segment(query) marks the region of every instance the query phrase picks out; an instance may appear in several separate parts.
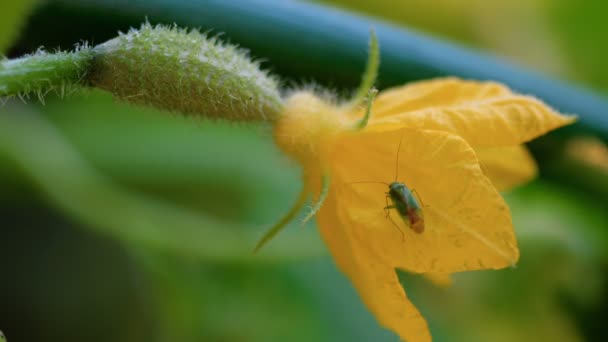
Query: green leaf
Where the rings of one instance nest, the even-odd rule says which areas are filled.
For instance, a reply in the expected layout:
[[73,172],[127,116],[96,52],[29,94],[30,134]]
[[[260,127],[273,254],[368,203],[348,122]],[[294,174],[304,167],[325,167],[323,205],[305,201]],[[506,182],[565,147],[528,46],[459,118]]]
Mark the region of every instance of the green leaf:
[[261,267],[243,267],[208,265],[182,259],[170,258],[149,253],[136,253],[140,262],[150,279],[151,288],[154,293],[161,340],[166,341],[318,341],[328,340],[324,330],[325,322],[318,319],[317,311],[309,288],[297,281],[289,272],[289,266]]
[[[33,108],[20,108],[11,106],[0,111],[0,151],[19,166],[26,177],[44,193],[50,204],[75,220],[84,223],[98,232],[128,243],[194,258],[227,263],[286,262],[296,259],[314,257],[323,253],[315,231],[299,231],[297,235],[282,236],[283,243],[276,243],[254,258],[251,251],[264,225],[238,221],[238,215],[229,220],[221,219],[209,213],[202,213],[152,195],[124,187],[91,167],[57,129]],[[137,165],[130,165],[137,174],[144,174],[152,169]],[[153,155],[162,164],[169,164],[159,154],[159,149],[151,149]],[[130,141],[110,152],[120,158],[120,150],[134,141]],[[204,158],[201,153],[185,155],[190,159]],[[117,135],[111,132],[102,139],[116,140]],[[210,202],[218,198],[204,193]],[[162,133],[155,132],[155,139],[162,139]],[[140,124],[133,132],[146,126]],[[195,146],[201,150],[205,146]]]
[[568,58],[576,77],[608,92],[608,68],[606,62],[608,58],[608,46],[605,42],[608,32],[608,25],[606,25],[606,14],[608,10],[608,2],[601,0],[587,0],[583,1],[558,1],[550,2],[549,21],[551,28],[558,33],[560,46]]

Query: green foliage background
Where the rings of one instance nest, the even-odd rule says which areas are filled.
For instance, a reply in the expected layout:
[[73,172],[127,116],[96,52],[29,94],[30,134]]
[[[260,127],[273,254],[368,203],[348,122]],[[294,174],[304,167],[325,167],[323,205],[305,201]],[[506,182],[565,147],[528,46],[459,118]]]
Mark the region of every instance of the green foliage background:
[[[333,265],[311,224],[303,229],[294,224],[258,256],[250,253],[260,233],[287,210],[300,188],[299,172],[272,144],[270,126],[237,126],[176,116],[149,109],[119,104],[106,93],[86,90],[64,100],[48,98],[46,105],[13,101],[0,108],[0,327],[10,341],[392,341],[397,337],[379,327],[348,282]],[[505,195],[512,209],[523,258],[516,269],[459,274],[452,288],[437,288],[417,276],[402,274],[405,289],[427,318],[436,341],[603,340],[602,319],[607,312],[608,209],[602,196],[585,190],[606,180],[607,170],[594,169],[587,174],[592,183],[586,188],[571,182],[545,178]],[[490,50],[563,77],[606,89],[605,47],[600,44],[608,27],[601,20],[601,10],[608,6],[597,0],[586,2],[536,0],[521,8],[507,1],[492,2],[492,7],[473,0],[466,6],[448,0],[430,3],[412,0],[386,6],[390,1],[347,3],[363,11]],[[0,12],[0,49],[14,39],[27,13],[26,1]],[[19,54],[39,43],[29,31],[6,53]],[[525,34],[515,35],[508,24],[522,21],[526,17]],[[539,37],[553,37],[551,49]],[[49,26],[45,36],[62,35]],[[549,150],[558,150],[563,145],[550,145]],[[499,14],[513,17],[496,21]]]
[[323,2],[354,10],[396,23],[406,25],[437,36],[459,42],[466,45],[492,51],[495,54],[548,73],[593,86],[602,91],[608,91],[608,70],[605,65],[608,55],[608,47],[601,42],[608,34],[608,27],[605,23],[605,14],[608,9],[608,4],[601,0],[514,0],[510,1],[458,0],[439,0],[435,1],[413,0],[392,1],[388,0],[371,1],[359,0],[328,0]]

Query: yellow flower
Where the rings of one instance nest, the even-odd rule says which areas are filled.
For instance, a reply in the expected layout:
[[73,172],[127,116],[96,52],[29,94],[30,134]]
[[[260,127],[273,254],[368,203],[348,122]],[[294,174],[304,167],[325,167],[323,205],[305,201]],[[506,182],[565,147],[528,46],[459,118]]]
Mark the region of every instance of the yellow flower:
[[[340,269],[349,277],[364,302],[382,324],[407,341],[429,341],[430,335],[425,320],[407,297],[396,275],[395,268],[415,273],[427,273],[438,282],[446,281],[445,273],[484,269],[496,269],[514,265],[519,257],[509,209],[495,187],[507,188],[530,179],[536,172],[535,164],[522,144],[553,129],[573,122],[574,118],[560,115],[536,99],[515,94],[502,85],[449,78],[420,82],[382,92],[371,106],[371,119],[360,124],[367,111],[363,108],[332,104],[307,91],[297,92],[288,98],[282,117],[275,126],[275,138],[278,145],[303,166],[305,187],[297,205],[279,225],[293,218],[310,193],[317,201],[316,211],[319,230]],[[400,215],[395,209],[385,209],[392,201],[387,195],[388,184],[397,181],[418,195],[420,227],[412,227],[409,215]]]

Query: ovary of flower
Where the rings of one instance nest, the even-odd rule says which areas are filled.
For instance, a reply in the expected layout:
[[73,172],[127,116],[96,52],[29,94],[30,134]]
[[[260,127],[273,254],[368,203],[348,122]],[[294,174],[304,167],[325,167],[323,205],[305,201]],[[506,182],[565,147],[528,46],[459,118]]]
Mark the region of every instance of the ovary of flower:
[[[502,85],[447,78],[415,83],[381,92],[371,107],[372,116],[364,128],[356,128],[366,110],[332,104],[308,92],[297,92],[287,99],[284,112],[275,127],[275,138],[278,145],[303,166],[305,192],[319,199],[324,178],[329,188],[316,216],[319,230],[340,269],[350,278],[365,303],[381,323],[407,341],[429,341],[430,335],[425,320],[407,298],[395,272],[396,267],[414,273],[431,273],[435,279],[446,280],[441,274],[470,270],[497,269],[514,265],[519,257],[509,209],[492,182],[504,188],[525,182],[535,176],[536,166],[522,144],[549,131],[572,122],[574,118],[560,115],[536,99],[515,94]],[[397,153],[399,153],[396,180],[417,191],[424,202],[425,231],[419,234],[408,227],[391,211],[389,219],[385,217],[387,183],[394,181]],[[400,231],[394,228],[395,223],[402,226]]]

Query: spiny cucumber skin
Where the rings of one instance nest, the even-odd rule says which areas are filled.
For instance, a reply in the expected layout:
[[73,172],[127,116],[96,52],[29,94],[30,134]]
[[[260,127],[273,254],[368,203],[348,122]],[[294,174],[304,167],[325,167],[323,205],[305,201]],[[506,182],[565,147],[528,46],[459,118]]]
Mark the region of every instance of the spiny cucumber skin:
[[132,30],[94,48],[95,56],[89,79],[92,85],[110,91],[119,98],[134,103],[148,105],[171,111],[208,117],[242,121],[274,120],[278,118],[283,104],[278,88],[278,81],[260,69],[259,63],[253,61],[241,50],[229,44],[222,44],[215,38],[208,37],[198,32],[160,26],[153,27],[149,24],[145,24],[138,30]]

